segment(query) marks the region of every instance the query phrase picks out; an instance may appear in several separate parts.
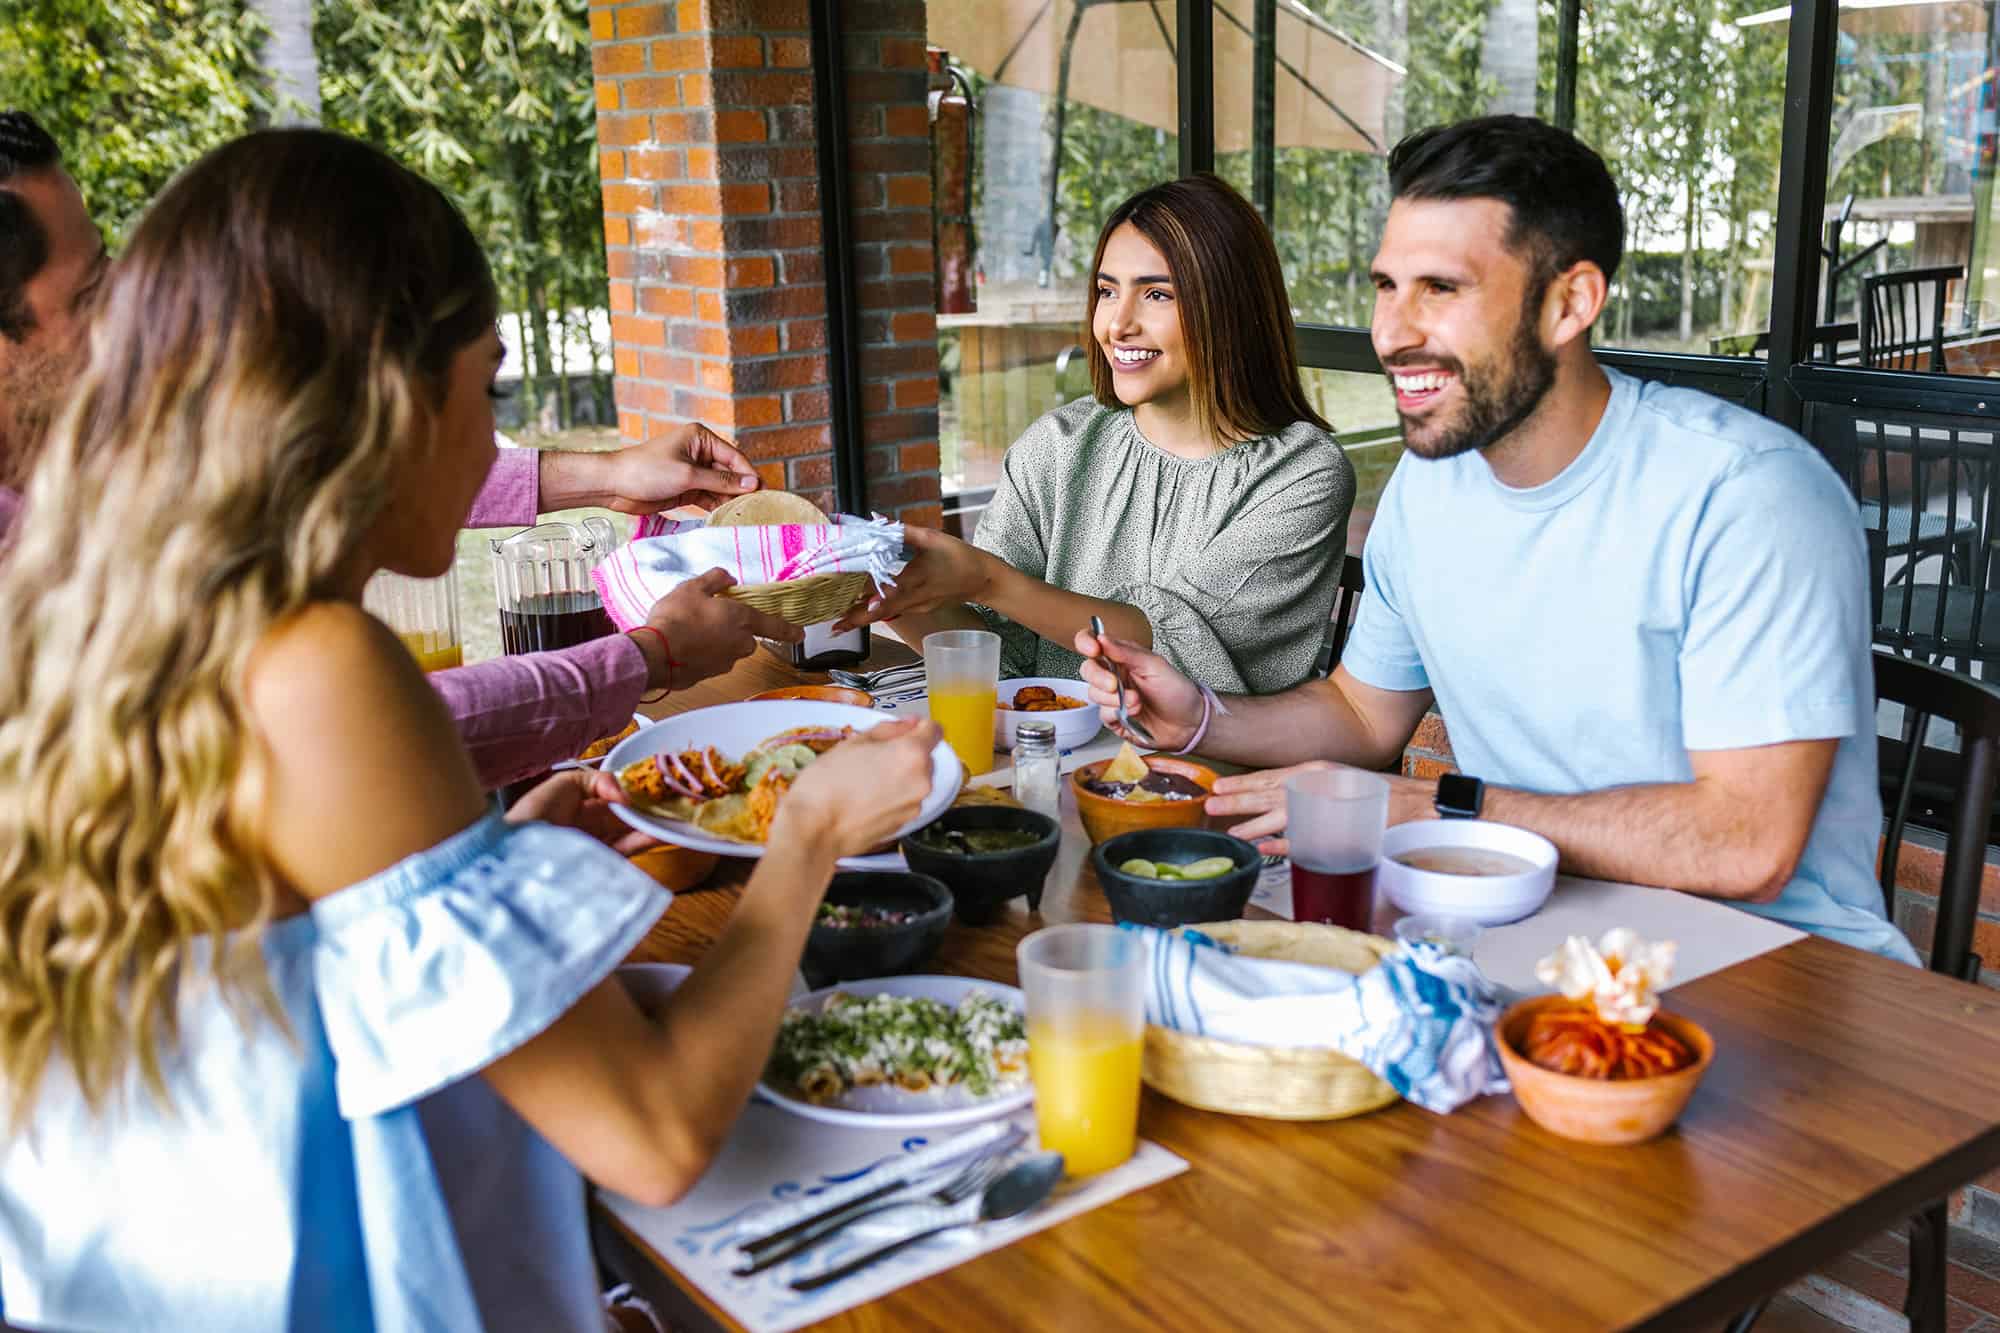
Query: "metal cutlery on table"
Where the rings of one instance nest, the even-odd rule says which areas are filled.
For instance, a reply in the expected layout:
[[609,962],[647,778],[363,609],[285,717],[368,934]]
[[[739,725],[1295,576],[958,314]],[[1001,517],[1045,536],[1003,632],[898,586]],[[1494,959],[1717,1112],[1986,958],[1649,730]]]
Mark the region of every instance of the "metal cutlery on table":
[[740,1246],[749,1261],[733,1270],[734,1276],[752,1276],[829,1239],[865,1218],[896,1209],[921,1206],[948,1207],[979,1195],[1008,1168],[1007,1156],[1025,1140],[1025,1133],[1018,1131],[984,1150],[936,1185],[937,1173],[903,1184],[917,1191],[903,1197],[870,1202],[874,1195],[851,1203],[826,1216]]
[[1019,1216],[1045,1200],[1062,1178],[1064,1159],[1060,1153],[1041,1153],[1021,1160],[991,1178],[981,1192],[975,1207],[968,1199],[949,1208],[935,1210],[935,1223],[817,1274],[789,1282],[792,1291],[811,1292],[846,1278],[891,1255],[944,1232]]
[[[1125,693],[1130,687],[1128,679],[1123,669],[1105,654],[1100,660],[1113,677],[1117,692],[1117,703],[1116,710],[1119,724],[1131,738],[1149,749],[1159,748],[1149,731],[1140,723],[1130,717],[1125,702]],[[1093,634],[1102,642],[1108,635],[1100,616],[1093,615],[1090,622]]]
[[925,675],[925,665],[921,661],[867,672],[853,672],[837,668],[828,671],[829,678],[836,684],[870,692],[885,691],[914,684],[921,685]]
[[[737,1242],[737,1247],[752,1258],[810,1232],[817,1236],[829,1234],[862,1208],[906,1190],[916,1191],[913,1200],[976,1164],[1011,1153],[1025,1140],[1026,1132],[1016,1125],[983,1126],[960,1137],[964,1146],[953,1148],[960,1140],[951,1140],[875,1168],[885,1177],[877,1186],[856,1192],[848,1190],[848,1197],[788,1222],[774,1230]],[[934,1158],[918,1168],[917,1161],[926,1157]]]

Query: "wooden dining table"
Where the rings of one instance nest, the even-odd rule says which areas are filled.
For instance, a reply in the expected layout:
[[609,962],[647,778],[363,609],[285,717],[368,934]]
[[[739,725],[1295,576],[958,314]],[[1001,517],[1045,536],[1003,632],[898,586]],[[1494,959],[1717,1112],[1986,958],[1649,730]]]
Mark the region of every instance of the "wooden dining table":
[[[1489,1096],[1443,1116],[1404,1102],[1352,1119],[1292,1123],[1198,1111],[1146,1090],[1139,1132],[1188,1160],[1190,1170],[850,1311],[818,1328],[951,1330],[1224,1328],[1289,1329],[1674,1329],[1711,1327],[2000,1164],[2000,995],[1811,936],[1672,989],[1668,1007],[1705,1025],[1716,1042],[1715,1062],[1674,1130],[1646,1145],[1598,1148],[1556,1137],[1527,1120],[1510,1096]],[[1017,899],[995,925],[950,928],[928,970],[1016,983],[1015,943],[1046,924],[1111,919],[1085,858],[1081,872],[1048,883],[1038,913]],[[608,1208],[596,1206],[592,1229],[602,1260],[683,1328],[738,1327]],[[695,963],[730,918],[749,862],[736,862],[672,903],[633,960]],[[824,676],[807,676],[760,652],[726,675],[670,697],[657,711],[674,713]],[[886,644],[871,665],[908,653]]]

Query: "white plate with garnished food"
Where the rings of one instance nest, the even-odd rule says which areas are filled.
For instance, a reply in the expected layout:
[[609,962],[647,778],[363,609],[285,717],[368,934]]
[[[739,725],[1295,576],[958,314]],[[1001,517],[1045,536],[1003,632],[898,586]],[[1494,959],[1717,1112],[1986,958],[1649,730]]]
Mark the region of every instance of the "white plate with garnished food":
[[[666,718],[627,737],[605,757],[604,768],[618,777],[630,803],[613,807],[623,822],[662,841],[723,856],[761,858],[772,817],[793,777],[847,736],[893,719],[882,712],[847,705],[799,700],[747,701],[694,710]],[[902,834],[936,820],[957,795],[963,769],[948,745],[940,740],[931,755],[931,786],[917,815],[887,841],[888,851],[841,860],[842,867],[864,869],[901,868],[901,855],[892,849]]]
[[1023,994],[1015,987],[971,978],[944,976],[903,976],[854,981],[808,993],[788,1008],[759,1090],[779,1107],[799,1115],[832,1124],[888,1130],[939,1128],[976,1122],[1018,1110],[1034,1099],[1028,1073]]

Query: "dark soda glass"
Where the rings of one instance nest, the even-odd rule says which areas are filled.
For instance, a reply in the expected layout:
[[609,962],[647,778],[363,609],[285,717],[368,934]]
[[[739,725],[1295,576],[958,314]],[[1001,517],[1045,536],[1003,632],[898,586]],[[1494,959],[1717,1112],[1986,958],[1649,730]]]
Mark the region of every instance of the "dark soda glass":
[[1365,933],[1371,930],[1374,902],[1375,866],[1370,866],[1359,871],[1333,872],[1312,869],[1293,861],[1291,868],[1293,899],[1293,920],[1300,922],[1315,922],[1335,925]]
[[616,628],[595,593],[569,592],[524,596],[517,608],[500,607],[498,614],[503,652],[511,655],[572,647],[614,633]]

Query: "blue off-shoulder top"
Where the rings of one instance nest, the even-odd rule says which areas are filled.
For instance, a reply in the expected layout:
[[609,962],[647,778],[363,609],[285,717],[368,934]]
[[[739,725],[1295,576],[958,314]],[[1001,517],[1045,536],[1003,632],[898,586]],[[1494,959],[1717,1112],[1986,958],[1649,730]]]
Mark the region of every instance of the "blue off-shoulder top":
[[0,1296],[8,1321],[60,1330],[348,1331],[591,1330],[603,1328],[579,1174],[474,1074],[541,1032],[618,965],[665,908],[671,896],[611,849],[575,830],[505,823],[495,811],[450,839],[265,930],[260,941],[288,1032],[265,1016],[240,1014],[209,987],[193,991],[181,1005],[181,1040],[165,1062],[171,1105],[162,1108],[132,1072],[116,1106],[92,1116],[63,1062],[52,1062],[27,1124],[0,1149]]

